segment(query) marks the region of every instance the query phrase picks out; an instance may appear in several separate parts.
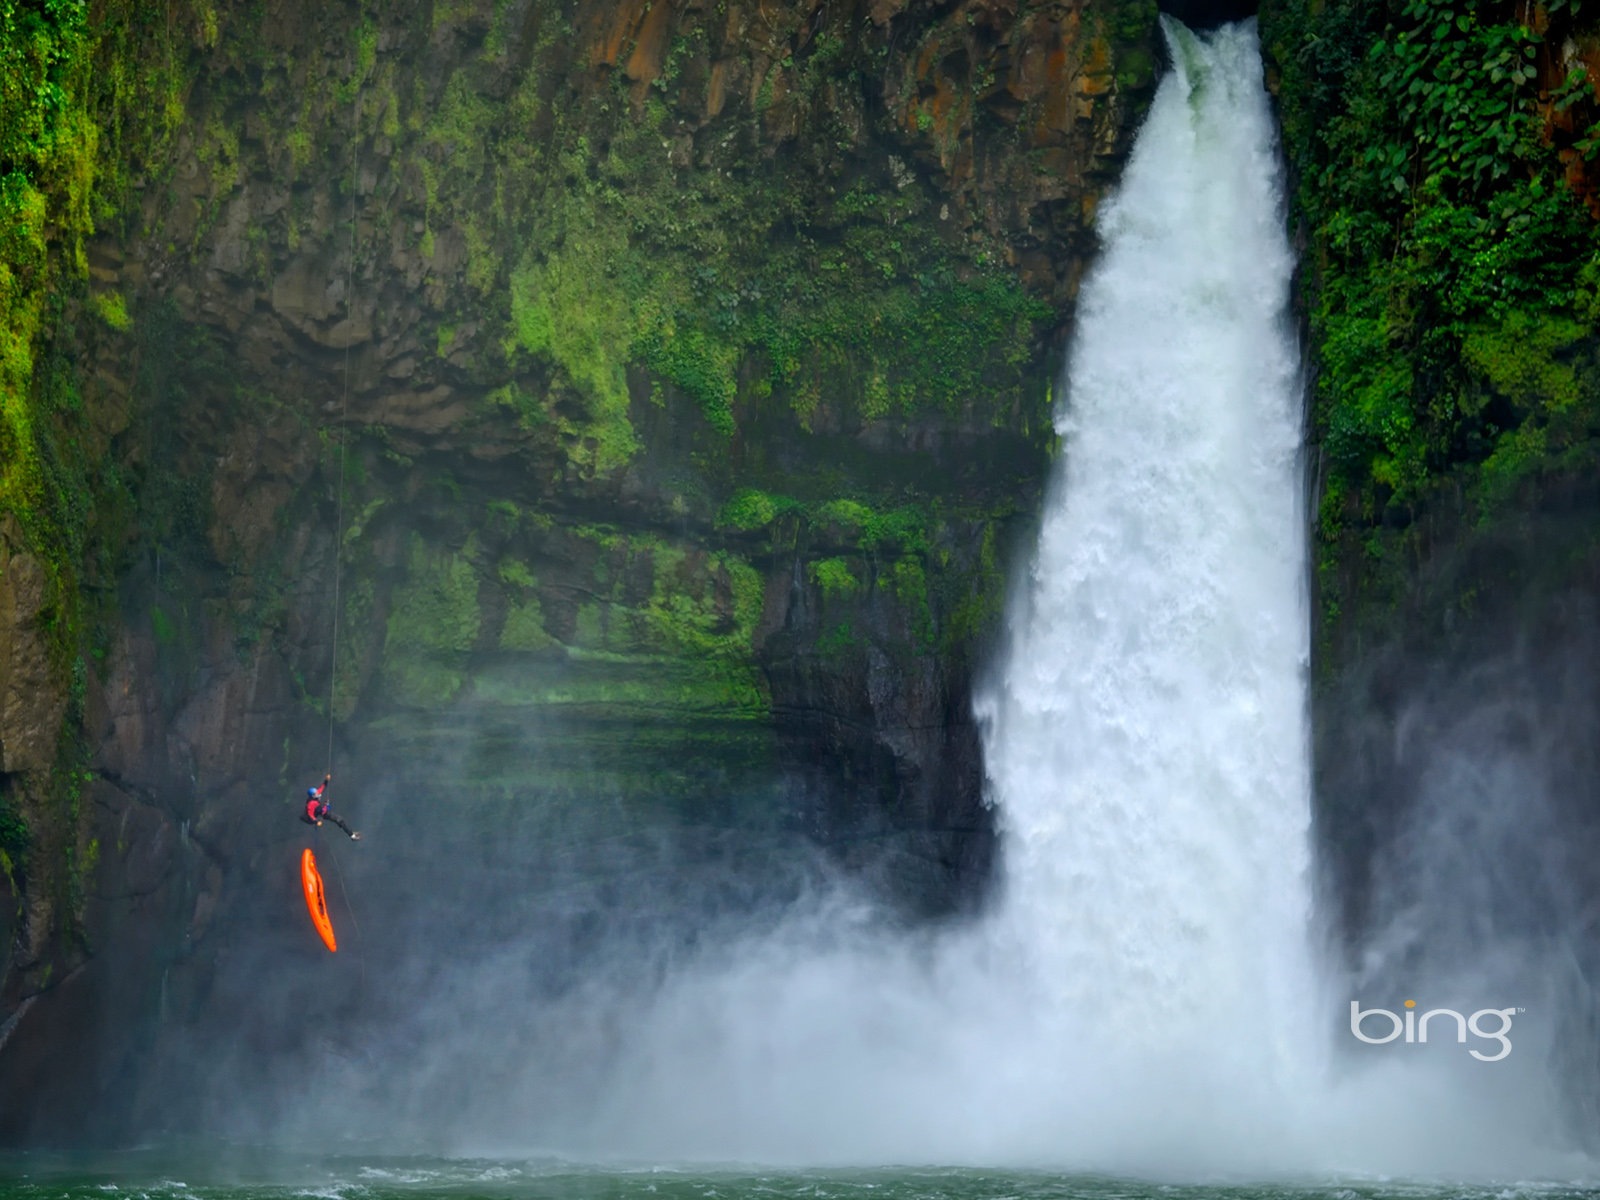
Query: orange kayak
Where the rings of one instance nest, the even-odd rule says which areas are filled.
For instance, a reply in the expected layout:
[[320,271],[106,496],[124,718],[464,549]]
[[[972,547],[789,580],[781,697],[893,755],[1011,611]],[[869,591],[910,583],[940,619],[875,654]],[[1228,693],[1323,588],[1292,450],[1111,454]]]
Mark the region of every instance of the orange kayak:
[[307,848],[303,851],[301,862],[302,883],[307,906],[313,923],[330,952],[337,950],[334,932],[328,915],[323,881],[311,849]]

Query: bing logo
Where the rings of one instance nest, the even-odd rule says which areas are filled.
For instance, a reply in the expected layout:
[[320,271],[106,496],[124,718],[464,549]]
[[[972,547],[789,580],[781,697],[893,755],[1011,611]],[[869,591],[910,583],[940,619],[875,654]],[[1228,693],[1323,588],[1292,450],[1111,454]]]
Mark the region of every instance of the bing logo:
[[[1386,1044],[1404,1036],[1405,1043],[1427,1043],[1430,1021],[1443,1018],[1447,1029],[1453,1025],[1458,1043],[1466,1044],[1468,1032],[1486,1041],[1497,1042],[1500,1048],[1494,1053],[1487,1054],[1475,1048],[1468,1051],[1471,1056],[1483,1062],[1498,1061],[1508,1056],[1512,1048],[1509,1036],[1514,1014],[1525,1011],[1519,1008],[1485,1009],[1476,1011],[1469,1017],[1451,1009],[1431,1009],[1417,1016],[1415,1000],[1405,1000],[1403,1015],[1381,1008],[1362,1009],[1358,1001],[1350,1002],[1350,1030],[1357,1039],[1368,1044]],[[1370,1018],[1386,1019],[1390,1024],[1388,1032],[1381,1036],[1373,1036],[1363,1031],[1363,1023]],[[1494,1019],[1499,1028],[1484,1028],[1482,1022]]]

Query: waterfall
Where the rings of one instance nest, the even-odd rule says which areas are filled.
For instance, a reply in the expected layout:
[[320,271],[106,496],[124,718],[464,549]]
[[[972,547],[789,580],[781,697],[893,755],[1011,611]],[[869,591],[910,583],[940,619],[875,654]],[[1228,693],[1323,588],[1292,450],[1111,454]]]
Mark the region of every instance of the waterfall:
[[[1005,835],[1005,897],[989,933],[1021,999],[1035,1097],[1047,1096],[1081,1161],[1155,1169],[1379,1170],[1454,1175],[1583,1170],[1593,1165],[1555,1150],[1550,1018],[1520,1027],[1522,1057],[1485,1072],[1458,1044],[1360,1046],[1348,1030],[1348,1002],[1495,1007],[1554,997],[1557,987],[1492,962],[1493,938],[1460,936],[1501,916],[1483,900],[1494,863],[1435,833],[1436,850],[1380,879],[1409,952],[1383,963],[1391,991],[1362,995],[1380,969],[1335,987],[1314,949],[1308,701],[1309,629],[1299,356],[1288,309],[1293,260],[1286,236],[1284,185],[1253,21],[1200,38],[1176,23],[1166,27],[1174,67],[1160,87],[1121,184],[1098,221],[1104,249],[1082,292],[1057,428],[1063,444],[1032,559],[1014,591],[1004,652],[976,702],[991,793]],[[1529,767],[1495,748],[1499,781],[1500,808],[1483,805],[1462,781],[1430,813],[1446,832],[1487,823],[1489,811],[1539,831]],[[1537,898],[1538,871],[1522,887]]]
[[1083,287],[1058,428],[1063,444],[1030,571],[1013,606],[1010,643],[993,684],[977,699],[992,793],[1005,832],[1007,872],[1003,930],[1025,954],[1042,1003],[1069,1015],[1077,1037],[1114,1048],[1099,1069],[1136,1073],[1145,1057],[1169,1064],[1156,1082],[1169,1091],[1188,1077],[1277,1077],[1310,988],[1309,786],[1306,693],[1308,653],[1298,354],[1287,309],[1292,268],[1273,127],[1252,24],[1227,27],[1204,41],[1177,25],[1168,29],[1175,67],[1161,86],[1117,193],[1100,215],[1104,252]]
[[[1539,1058],[1488,1073],[1459,1046],[1358,1046],[1339,1023],[1350,994],[1323,981],[1313,945],[1307,709],[1308,629],[1298,353],[1287,308],[1293,260],[1285,235],[1284,188],[1253,21],[1202,37],[1168,26],[1174,66],[1160,86],[1118,190],[1099,215],[1103,252],[1083,285],[1059,420],[1062,450],[1032,557],[1013,588],[1007,642],[976,699],[990,788],[1004,837],[1003,895],[987,917],[955,930],[886,931],[869,904],[846,888],[796,905],[774,924],[685,951],[648,994],[617,1000],[602,981],[537,1017],[558,1032],[517,1083],[470,1110],[473,1153],[514,1147],[530,1123],[576,1153],[650,1160],[1028,1165],[1186,1179],[1384,1171],[1489,1176],[1531,1161],[1543,1115]],[[606,1064],[591,1101],[577,1086],[593,1061]]]

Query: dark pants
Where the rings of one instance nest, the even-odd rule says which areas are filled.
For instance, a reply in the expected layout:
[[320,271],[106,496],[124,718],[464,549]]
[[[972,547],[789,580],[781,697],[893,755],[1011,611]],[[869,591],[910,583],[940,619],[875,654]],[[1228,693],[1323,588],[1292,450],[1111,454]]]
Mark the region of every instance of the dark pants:
[[[330,810],[323,813],[321,818],[332,822],[347,834],[353,837],[354,833],[347,824]],[[315,825],[320,823],[306,816],[302,816],[302,820],[309,824]]]

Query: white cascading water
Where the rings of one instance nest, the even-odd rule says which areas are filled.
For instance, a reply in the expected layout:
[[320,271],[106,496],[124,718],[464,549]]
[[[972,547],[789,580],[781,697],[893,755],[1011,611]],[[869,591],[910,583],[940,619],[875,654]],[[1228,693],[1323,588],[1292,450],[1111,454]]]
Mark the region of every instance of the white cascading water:
[[978,704],[991,787],[1006,837],[1007,888],[1003,930],[1027,955],[1045,1002],[1106,1057],[1099,1069],[1133,1073],[1167,1095],[1202,1077],[1215,1089],[1229,1077],[1284,1083],[1309,993],[1310,821],[1306,688],[1308,654],[1298,354],[1287,310],[1293,259],[1286,239],[1280,173],[1253,26],[1231,26],[1204,42],[1180,27],[1171,32],[1174,69],[1159,91],[1117,194],[1099,220],[1105,251],[1083,287],[1059,430],[1064,442],[1031,572],[1012,611],[1011,642],[1000,673]]

